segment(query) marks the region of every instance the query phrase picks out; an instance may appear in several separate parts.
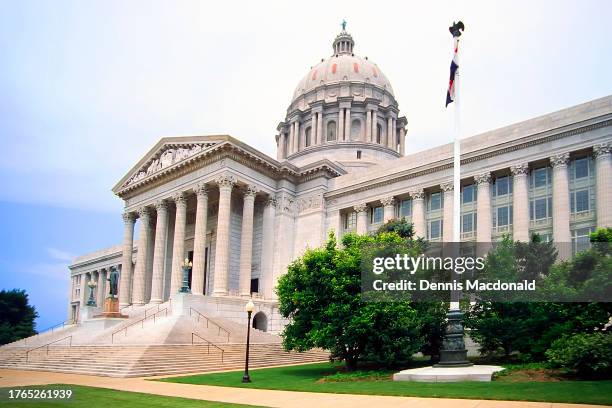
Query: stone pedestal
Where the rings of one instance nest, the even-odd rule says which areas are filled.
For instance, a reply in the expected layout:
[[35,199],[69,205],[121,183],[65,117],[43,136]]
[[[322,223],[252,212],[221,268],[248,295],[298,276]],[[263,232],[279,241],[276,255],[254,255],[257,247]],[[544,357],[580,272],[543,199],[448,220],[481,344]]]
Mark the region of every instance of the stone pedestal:
[[394,374],[392,379],[396,381],[437,382],[478,381],[491,381],[493,373],[504,370],[504,368],[499,366],[477,365],[467,367],[456,367],[452,368],[444,367],[426,367],[404,370]]
[[183,316],[189,314],[189,308],[188,297],[192,295],[189,293],[176,293],[171,296],[172,300],[172,316]]
[[80,308],[79,315],[79,321],[82,322],[86,321],[94,317],[93,316],[93,315],[95,308],[94,306],[84,306]]
[[112,297],[107,297],[104,302],[104,306],[103,313],[92,317],[99,318],[128,318],[128,315],[122,315],[119,310],[119,299]]

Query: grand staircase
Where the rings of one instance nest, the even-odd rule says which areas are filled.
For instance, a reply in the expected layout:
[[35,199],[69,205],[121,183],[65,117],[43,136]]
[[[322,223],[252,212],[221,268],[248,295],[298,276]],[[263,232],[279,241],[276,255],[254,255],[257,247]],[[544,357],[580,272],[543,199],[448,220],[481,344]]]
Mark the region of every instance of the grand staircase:
[[[244,367],[246,327],[231,320],[202,313],[189,306],[177,314],[172,312],[170,303],[153,307],[142,307],[129,311],[130,318],[116,326],[93,332],[86,324],[69,325],[0,347],[0,368],[49,371],[119,377],[153,376],[238,369]],[[285,352],[282,348],[280,336],[251,328],[250,367],[258,367],[326,361],[330,353],[320,350],[313,350],[305,353]]]

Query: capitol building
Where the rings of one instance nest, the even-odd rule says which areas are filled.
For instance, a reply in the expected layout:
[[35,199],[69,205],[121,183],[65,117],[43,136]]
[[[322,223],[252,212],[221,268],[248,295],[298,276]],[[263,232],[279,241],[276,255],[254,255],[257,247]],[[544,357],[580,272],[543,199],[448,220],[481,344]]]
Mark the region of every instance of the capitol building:
[[[352,230],[361,234],[373,231],[390,219],[404,217],[413,223],[417,235],[431,241],[452,241],[453,232],[453,147],[451,143],[406,156],[405,145],[410,142],[409,112],[401,112],[391,82],[375,62],[359,56],[352,36],[344,30],[334,39],[330,56],[309,69],[294,90],[286,115],[275,129],[276,157],[271,157],[228,135],[163,137],[113,186],[113,192],[125,202],[123,238],[117,237],[118,245],[78,257],[70,266],[71,283],[67,318],[81,322],[94,318],[94,312],[85,312],[90,293],[88,282],[97,282],[93,296],[99,310],[107,293],[110,270],[120,271],[118,298],[124,315],[175,300],[183,283],[183,264],[187,258],[192,265],[187,279],[191,292],[180,305],[229,325],[245,323],[244,303],[251,297],[256,307],[252,326],[263,332],[279,333],[285,323],[279,312],[274,286],[290,264],[308,248],[321,246],[332,230],[338,237]],[[598,227],[612,226],[612,95],[461,140],[461,240],[491,243],[508,233],[516,240],[528,240],[532,232],[559,243],[571,243],[575,252],[588,245],[588,234]]]

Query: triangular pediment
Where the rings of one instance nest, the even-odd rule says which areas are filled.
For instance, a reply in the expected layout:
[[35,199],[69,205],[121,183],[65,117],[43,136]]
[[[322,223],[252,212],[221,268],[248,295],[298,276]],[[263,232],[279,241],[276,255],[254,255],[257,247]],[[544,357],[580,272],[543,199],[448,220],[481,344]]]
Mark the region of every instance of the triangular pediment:
[[214,146],[224,142],[223,138],[207,137],[173,137],[161,139],[122,179],[113,190],[120,190],[134,185],[144,180],[159,174],[190,160],[207,151]]

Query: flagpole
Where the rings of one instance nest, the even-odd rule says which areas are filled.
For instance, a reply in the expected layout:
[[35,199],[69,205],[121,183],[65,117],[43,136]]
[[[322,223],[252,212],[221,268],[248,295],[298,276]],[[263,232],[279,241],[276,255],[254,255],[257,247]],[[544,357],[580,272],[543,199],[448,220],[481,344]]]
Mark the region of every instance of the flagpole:
[[[455,56],[455,60],[459,68],[456,70],[454,82],[454,131],[453,154],[453,207],[452,230],[452,239],[453,245],[459,245],[460,239],[461,216],[460,211],[461,207],[460,182],[461,178],[460,165],[460,140],[461,136],[460,105],[460,72],[461,72],[459,60],[459,37],[453,37]],[[450,301],[450,310],[459,310],[459,301]]]

